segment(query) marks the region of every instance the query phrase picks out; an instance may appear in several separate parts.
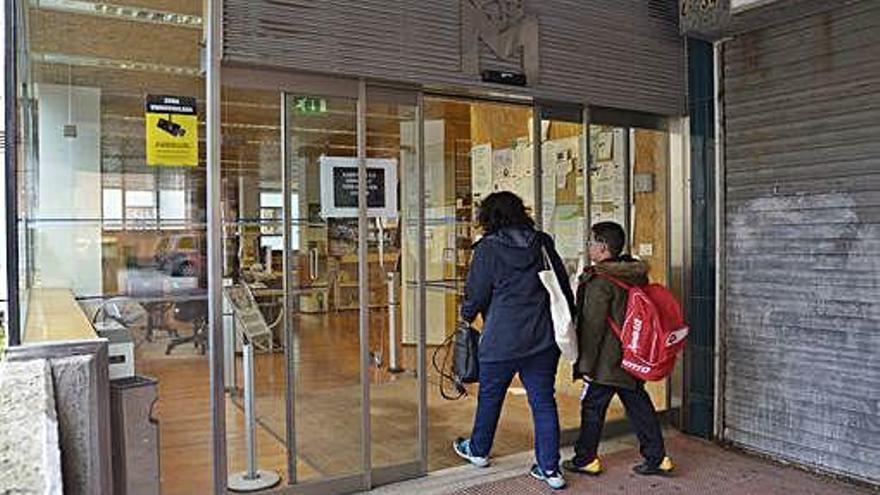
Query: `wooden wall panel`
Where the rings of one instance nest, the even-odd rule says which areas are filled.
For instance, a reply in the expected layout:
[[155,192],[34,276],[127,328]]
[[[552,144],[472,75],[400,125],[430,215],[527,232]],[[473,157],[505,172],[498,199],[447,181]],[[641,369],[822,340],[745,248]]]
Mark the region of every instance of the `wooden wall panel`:
[[666,132],[653,130],[635,129],[634,134],[634,144],[635,148],[633,168],[633,176],[640,175],[652,177],[652,190],[648,192],[637,192],[635,179],[632,184],[633,212],[633,229],[631,246],[633,254],[648,263],[650,267],[649,275],[652,281],[664,284],[668,282],[667,269],[669,261],[668,223],[669,209],[668,174],[668,138]]

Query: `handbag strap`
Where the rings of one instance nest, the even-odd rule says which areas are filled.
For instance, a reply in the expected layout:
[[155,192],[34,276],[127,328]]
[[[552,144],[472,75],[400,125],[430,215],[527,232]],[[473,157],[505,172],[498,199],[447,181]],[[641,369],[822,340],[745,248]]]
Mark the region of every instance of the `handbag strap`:
[[[451,373],[446,371],[453,344],[457,330],[446,338],[442,344],[434,349],[432,356],[432,364],[435,370],[440,375],[439,384],[439,390],[442,398],[453,401],[458,400],[468,395],[467,388],[457,380],[455,376]],[[453,383],[457,395],[449,394],[444,386],[447,381]],[[444,352],[442,363],[438,364],[437,360],[438,354],[443,350]]]
[[547,270],[551,270],[552,268],[552,264],[548,253],[545,246],[542,243],[541,249],[543,257],[544,269]]

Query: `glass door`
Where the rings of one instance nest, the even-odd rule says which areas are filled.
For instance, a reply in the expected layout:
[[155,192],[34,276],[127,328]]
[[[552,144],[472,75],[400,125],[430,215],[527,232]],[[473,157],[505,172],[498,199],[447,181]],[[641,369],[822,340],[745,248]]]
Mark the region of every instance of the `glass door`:
[[421,303],[419,278],[420,258],[418,235],[420,222],[419,127],[416,96],[415,92],[368,86],[366,94],[365,135],[368,211],[366,267],[369,363],[368,380],[371,483],[372,487],[423,473],[420,444],[423,437],[420,402],[424,360],[424,347],[421,336]]
[[422,449],[424,408],[419,405],[423,395],[424,350],[419,305],[419,162],[419,130],[416,93],[361,85],[359,93],[346,98],[292,92],[284,95],[284,157],[289,205],[283,205],[292,221],[288,244],[292,270],[287,274],[289,327],[287,411],[290,483],[319,486],[322,493],[335,493],[367,488],[420,475],[424,472]]
[[358,257],[358,101],[356,97],[325,97],[317,95],[291,93],[284,96],[284,158],[287,174],[285,186],[290,195],[289,217],[292,223],[289,243],[291,266],[288,275],[288,310],[291,320],[289,328],[287,411],[291,432],[286,438],[295,472],[291,482],[303,483],[333,480],[359,485],[365,471],[363,424],[362,336],[357,312],[360,305]]
[[[455,328],[472,253],[472,246],[481,234],[475,222],[479,202],[494,191],[508,190],[518,194],[533,212],[535,207],[534,112],[533,106],[431,96],[424,99],[425,231],[421,241],[425,246],[426,293],[425,310],[427,314],[426,331],[428,352],[431,356]],[[460,465],[461,461],[449,447],[456,436],[470,436],[476,404],[477,385],[469,386],[469,395],[457,401],[445,401],[440,394],[440,375],[431,367],[427,392],[430,411],[428,467],[429,471]],[[517,379],[509,389],[492,454],[496,457],[527,451],[534,445],[529,405],[522,385]]]

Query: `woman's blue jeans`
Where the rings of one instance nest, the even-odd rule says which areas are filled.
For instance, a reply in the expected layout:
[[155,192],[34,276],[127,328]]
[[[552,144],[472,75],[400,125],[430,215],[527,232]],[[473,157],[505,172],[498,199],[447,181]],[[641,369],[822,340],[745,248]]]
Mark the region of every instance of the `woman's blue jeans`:
[[500,362],[480,362],[478,403],[470,444],[471,454],[478,456],[488,456],[492,446],[503,403],[508,389],[517,372],[526,390],[534,421],[536,459],[539,465],[545,472],[558,470],[560,458],[559,453],[560,429],[555,394],[555,380],[560,352],[555,345],[549,349],[528,357]]

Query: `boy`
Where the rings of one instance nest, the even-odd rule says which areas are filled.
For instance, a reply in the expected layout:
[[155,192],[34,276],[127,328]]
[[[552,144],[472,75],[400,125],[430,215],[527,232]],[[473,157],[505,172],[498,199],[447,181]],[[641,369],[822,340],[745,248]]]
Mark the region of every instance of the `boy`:
[[625,242],[625,233],[619,224],[612,222],[601,222],[592,226],[589,244],[589,256],[594,265],[582,273],[576,299],[577,305],[576,321],[579,344],[579,357],[574,367],[575,378],[584,378],[587,389],[582,401],[580,434],[575,446],[575,457],[562,463],[565,470],[576,473],[598,475],[604,470],[596,454],[609,403],[615,394],[619,396],[640,442],[640,451],[645,460],[632,468],[635,473],[643,475],[668,474],[674,467],[672,461],[666,455],[659,422],[650,398],[644,388],[644,383],[630,375],[620,366],[622,357],[621,343],[607,321],[608,316],[622,326],[627,304],[627,291],[606,278],[611,277],[630,285],[644,285],[648,283],[646,264],[622,253]]

